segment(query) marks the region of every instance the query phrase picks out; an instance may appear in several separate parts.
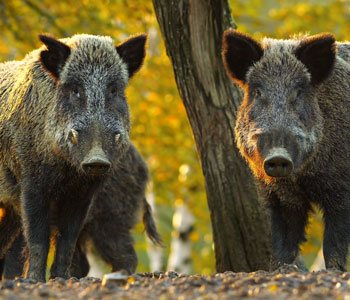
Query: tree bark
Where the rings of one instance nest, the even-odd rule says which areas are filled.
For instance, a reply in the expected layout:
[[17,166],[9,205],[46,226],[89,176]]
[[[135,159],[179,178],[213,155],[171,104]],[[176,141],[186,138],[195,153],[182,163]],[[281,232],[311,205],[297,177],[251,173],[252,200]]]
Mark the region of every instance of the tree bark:
[[189,120],[192,128],[206,183],[207,198],[212,223],[217,271],[253,271],[259,269],[268,269],[270,254],[270,236],[268,223],[265,212],[260,204],[252,177],[245,163],[238,152],[234,142],[234,127],[236,112],[240,104],[242,94],[240,90],[231,83],[225,72],[221,58],[221,43],[223,31],[228,28],[234,26],[227,0],[153,0],[156,15],[166,45],[167,53],[171,59],[178,89],[186,109]]

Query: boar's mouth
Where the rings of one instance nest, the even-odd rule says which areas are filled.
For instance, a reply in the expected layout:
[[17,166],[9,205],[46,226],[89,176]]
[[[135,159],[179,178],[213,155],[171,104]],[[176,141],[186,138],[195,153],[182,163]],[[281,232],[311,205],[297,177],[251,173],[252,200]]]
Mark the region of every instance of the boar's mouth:
[[284,148],[274,148],[269,151],[269,153],[265,159],[263,164],[265,173],[269,176],[272,177],[286,177],[290,175],[293,170],[293,162],[290,155],[286,149]]

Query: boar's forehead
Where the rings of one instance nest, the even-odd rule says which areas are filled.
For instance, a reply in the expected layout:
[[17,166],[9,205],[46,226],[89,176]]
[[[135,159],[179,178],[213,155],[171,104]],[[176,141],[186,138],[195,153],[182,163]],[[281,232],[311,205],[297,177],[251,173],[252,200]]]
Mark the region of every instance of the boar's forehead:
[[247,75],[248,82],[261,85],[267,89],[273,89],[277,87],[292,87],[306,80],[310,80],[310,75],[307,71],[306,67],[298,60],[294,54],[294,52],[299,42],[295,40],[280,40],[266,39],[263,41],[264,51],[264,55],[249,71]]
[[113,81],[122,85],[126,85],[128,78],[127,67],[118,54],[115,47],[113,40],[109,37],[85,35],[80,35],[74,36],[66,43],[71,47],[71,53],[60,76],[60,79],[62,83],[75,79],[85,85],[98,84],[108,84]]

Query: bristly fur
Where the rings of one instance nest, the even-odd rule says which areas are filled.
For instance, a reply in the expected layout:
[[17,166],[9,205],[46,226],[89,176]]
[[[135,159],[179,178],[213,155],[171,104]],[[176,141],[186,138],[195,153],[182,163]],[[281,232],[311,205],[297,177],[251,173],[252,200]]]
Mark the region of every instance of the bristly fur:
[[350,63],[350,42],[346,41],[348,42],[338,42],[336,43],[338,52],[337,52],[339,57],[343,59],[345,61],[349,63]]
[[[245,78],[244,86],[245,90],[244,99],[238,111],[235,128],[236,143],[242,155],[247,161],[250,168],[259,182],[260,190],[270,209],[272,228],[272,243],[275,257],[279,263],[295,263],[299,253],[299,246],[305,239],[305,230],[312,203],[316,203],[324,212],[325,229],[323,245],[326,267],[346,271],[346,260],[350,238],[350,161],[348,153],[350,148],[350,100],[348,96],[350,89],[350,50],[349,43],[336,43],[332,34],[321,34],[314,36],[301,36],[287,40],[264,38],[261,43],[263,54],[238,80]],[[265,160],[276,149],[283,149],[288,155],[293,167],[286,177],[269,176],[265,166]],[[236,61],[247,60],[244,52],[238,51]],[[257,42],[242,35],[254,49]],[[235,76],[235,70],[229,70],[231,76]],[[247,53],[248,61],[252,55]],[[226,68],[230,68],[231,64],[226,64]],[[234,57],[235,52],[229,56]]]

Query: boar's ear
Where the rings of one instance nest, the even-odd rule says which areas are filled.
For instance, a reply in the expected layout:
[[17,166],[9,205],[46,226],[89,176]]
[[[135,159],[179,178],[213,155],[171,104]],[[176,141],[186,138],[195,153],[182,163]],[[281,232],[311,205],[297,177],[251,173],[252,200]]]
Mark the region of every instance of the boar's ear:
[[121,44],[116,47],[117,52],[123,60],[127,65],[128,73],[130,78],[139,70],[143,63],[146,51],[145,46],[147,39],[147,34],[142,34],[130,38]]
[[59,73],[61,70],[71,52],[70,47],[59,41],[51,37],[44,35],[39,35],[39,39],[46,45],[47,49],[40,52],[40,59],[42,64],[46,70],[50,72],[50,73],[55,79],[59,79]]
[[226,70],[231,78],[235,81],[241,84],[246,82],[246,75],[249,68],[257,61],[262,57],[263,53],[263,48],[259,43],[249,36],[232,29],[229,29],[224,32],[223,38],[222,49],[222,57]]
[[303,39],[300,44],[295,51],[296,57],[304,64],[311,75],[311,80],[312,84],[317,84],[321,82],[326,79],[332,70],[334,65],[336,53],[336,49],[335,40],[334,36],[330,34],[320,34]]

